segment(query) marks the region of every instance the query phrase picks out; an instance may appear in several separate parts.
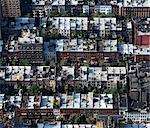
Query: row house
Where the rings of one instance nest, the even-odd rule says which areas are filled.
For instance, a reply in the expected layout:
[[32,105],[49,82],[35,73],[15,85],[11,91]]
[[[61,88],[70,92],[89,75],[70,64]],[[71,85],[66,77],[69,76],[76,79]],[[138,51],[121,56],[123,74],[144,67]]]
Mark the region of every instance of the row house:
[[36,80],[38,81],[47,80],[45,79],[50,80],[54,80],[55,78],[55,67],[45,66],[39,66],[35,67],[27,66],[4,66],[0,67],[0,78],[5,80],[6,81],[13,81],[11,82],[20,81],[25,81],[23,82],[27,81],[28,82]]
[[118,82],[122,83],[122,85],[125,85],[126,83],[126,68],[124,67],[89,67],[83,66],[76,68],[73,66],[62,66],[60,71],[59,69],[57,75],[57,79],[58,81],[62,80],[71,81],[73,80],[78,81],[83,81],[83,83],[81,82],[81,84],[85,84],[84,83],[84,81],[88,81],[89,82],[85,83],[87,87],[87,84],[93,81],[94,83],[97,82],[98,82],[99,86],[104,82],[108,83],[105,85],[108,87],[112,87],[116,86]]
[[105,52],[57,52],[57,56],[59,61],[62,61],[60,60],[66,61],[70,60],[76,62],[80,62],[82,60],[88,61],[89,60],[103,60],[105,62],[110,62],[114,61],[117,62],[118,60],[118,55],[119,57],[118,53],[114,52],[109,53]]

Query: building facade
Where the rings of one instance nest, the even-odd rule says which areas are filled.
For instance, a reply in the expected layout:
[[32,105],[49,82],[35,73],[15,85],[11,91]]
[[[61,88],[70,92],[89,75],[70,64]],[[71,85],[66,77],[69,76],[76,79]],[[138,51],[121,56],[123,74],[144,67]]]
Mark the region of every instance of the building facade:
[[121,10],[121,16],[125,16],[138,17],[150,17],[150,8],[148,7],[122,7]]
[[17,17],[21,16],[20,5],[20,0],[1,0],[2,12],[3,17]]
[[132,120],[134,122],[149,122],[150,118],[150,113],[144,112],[130,112],[132,113],[127,113],[125,117],[127,120]]

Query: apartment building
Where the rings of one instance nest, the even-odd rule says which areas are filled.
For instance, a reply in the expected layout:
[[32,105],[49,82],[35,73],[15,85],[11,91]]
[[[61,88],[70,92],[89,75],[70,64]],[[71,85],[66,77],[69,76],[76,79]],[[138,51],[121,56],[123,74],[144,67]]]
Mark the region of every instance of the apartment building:
[[67,61],[69,60],[75,62],[81,61],[80,62],[83,60],[84,62],[84,60],[86,61],[91,60],[96,61],[94,60],[98,61],[96,60],[101,60],[107,63],[108,62],[116,61],[114,62],[116,62],[118,58],[118,53],[114,52],[109,53],[107,52],[58,52],[57,55],[59,61],[64,60],[62,61]]
[[138,17],[150,17],[150,7],[132,7],[134,8],[130,7],[122,7],[121,10],[121,16],[125,16]]
[[129,0],[124,0],[123,5],[123,7],[121,9],[121,15],[124,16],[139,17],[150,17],[150,1],[148,0],[143,1],[141,0],[138,1],[134,0],[133,1]]
[[0,117],[3,118],[3,104],[4,94],[0,94]]
[[44,79],[50,80],[54,80],[55,76],[55,69],[54,67],[46,66],[36,66],[36,68],[34,68],[31,66],[3,66],[1,67],[0,68],[0,78],[5,80],[6,81],[31,81],[40,80],[40,81]]
[[133,122],[137,122],[141,123],[145,122],[149,122],[150,118],[150,113],[144,112],[127,112],[125,115],[125,119],[128,120],[132,120]]
[[108,14],[112,13],[112,6],[108,5],[97,5],[94,7],[94,11],[95,13]]
[[[75,93],[73,93],[69,95],[65,94],[61,94],[58,96],[12,96],[8,97],[8,100],[10,105],[14,105],[16,108],[15,114],[16,112],[16,117],[22,117],[25,119],[33,120],[36,119],[42,119],[42,117],[50,116],[51,119],[54,115],[60,115],[67,116],[71,114],[86,114],[92,116],[97,113],[100,114],[108,114],[110,115],[117,114],[117,111],[113,109],[113,98],[112,94],[101,94],[98,96],[96,96],[92,93],[94,92],[88,92],[87,94]],[[2,104],[4,102],[6,101],[3,99],[1,99]],[[2,97],[4,96],[1,93]]]
[[150,89],[149,86],[149,81],[150,83],[149,78],[150,78],[149,69],[149,65],[150,63],[148,62],[142,62],[139,64],[131,64],[129,68],[129,82],[130,90],[129,94],[131,98],[131,104],[129,104],[131,109],[136,110],[140,110],[140,108],[144,108],[142,109],[145,110],[149,108],[149,101],[150,103],[149,99],[150,95],[149,90]]
[[8,45],[6,46],[7,48],[6,47],[8,54],[8,56],[15,57],[19,58],[19,61],[27,60],[30,63],[39,64],[43,63],[43,38],[36,35],[36,32],[28,29],[29,30],[22,30],[20,37],[17,38],[17,41],[12,35],[8,41]]
[[118,82],[121,82],[123,86],[124,85],[126,84],[126,71],[125,67],[90,67],[82,66],[78,68],[73,67],[69,66],[62,66],[61,74],[58,76],[57,80],[59,81],[63,79],[66,80],[78,80],[83,81],[94,82],[94,83],[97,82],[101,85],[104,83],[106,83],[107,88],[116,87]]
[[21,16],[20,4],[20,0],[1,0],[2,12],[3,17],[17,17]]

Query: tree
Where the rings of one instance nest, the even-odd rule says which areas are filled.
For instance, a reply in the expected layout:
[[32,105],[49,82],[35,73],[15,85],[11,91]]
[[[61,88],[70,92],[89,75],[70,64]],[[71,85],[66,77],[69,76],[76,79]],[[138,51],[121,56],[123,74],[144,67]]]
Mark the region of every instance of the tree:
[[55,61],[50,61],[49,66],[56,66],[56,65]]
[[68,15],[66,11],[61,11],[63,12],[59,12],[59,16],[67,16]]
[[126,65],[127,64],[123,61],[121,61],[118,63],[118,67],[125,67]]
[[11,65],[13,66],[17,65],[16,64],[15,60],[12,60]]
[[69,117],[69,122],[74,123],[80,123],[80,116],[76,114],[71,114]]
[[19,119],[19,124],[23,124],[24,122],[22,116],[20,116]]
[[79,93],[80,93],[81,89],[81,87],[79,86],[75,86],[74,91],[74,92]]
[[99,66],[105,65],[104,64],[104,60],[99,60]]
[[23,17],[32,17],[32,13],[28,13]]
[[93,16],[96,17],[115,17],[115,14],[111,13],[107,14],[103,13],[94,13]]
[[53,104],[53,108],[58,109],[60,108],[60,101],[55,98],[57,97],[54,97]]
[[39,90],[39,86],[35,84],[34,84],[30,87],[29,94],[29,95],[33,95],[33,96],[37,95],[37,94]]
[[49,12],[48,16],[52,17],[57,16],[59,16],[59,13],[55,11],[50,11],[52,12]]
[[74,123],[79,123],[80,121],[80,116],[76,115],[74,121]]
[[118,40],[118,44],[124,44],[124,40],[120,37]]
[[21,61],[20,65],[25,66],[29,66],[29,64],[28,60],[25,59]]
[[117,87],[113,87],[111,88],[107,88],[104,92],[108,94],[110,94],[108,93],[115,95],[113,96],[117,96],[118,95],[118,91]]
[[75,115],[73,114],[72,113],[69,117],[69,122],[74,123],[74,119]]
[[86,60],[84,63],[84,65],[89,67],[90,65],[90,60]]
[[86,119],[86,123],[89,124],[93,124],[95,121],[96,120],[92,117],[87,117]]
[[0,57],[0,66],[4,65],[3,64],[3,61]]

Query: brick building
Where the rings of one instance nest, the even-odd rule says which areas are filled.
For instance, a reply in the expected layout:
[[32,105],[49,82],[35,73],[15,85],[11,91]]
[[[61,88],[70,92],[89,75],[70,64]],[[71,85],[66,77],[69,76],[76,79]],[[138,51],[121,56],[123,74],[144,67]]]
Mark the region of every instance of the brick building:
[[20,0],[1,0],[2,12],[3,17],[17,17],[21,16],[20,4]]
[[150,17],[150,8],[148,7],[122,7],[121,10],[121,16],[125,16],[136,17]]

